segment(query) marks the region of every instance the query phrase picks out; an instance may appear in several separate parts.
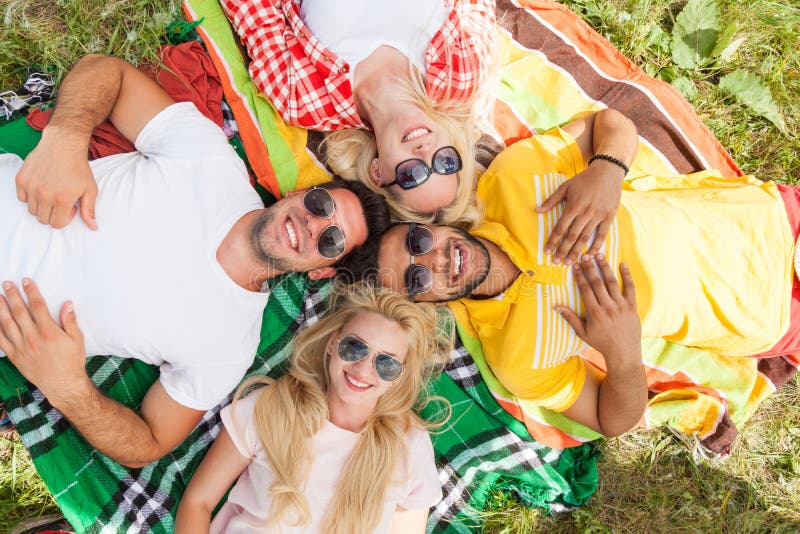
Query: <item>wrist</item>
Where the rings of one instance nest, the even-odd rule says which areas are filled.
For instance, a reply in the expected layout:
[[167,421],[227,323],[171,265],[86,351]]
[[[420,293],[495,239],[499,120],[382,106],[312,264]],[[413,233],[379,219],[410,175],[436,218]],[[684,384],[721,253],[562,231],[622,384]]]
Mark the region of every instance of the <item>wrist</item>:
[[587,167],[592,165],[597,166],[605,166],[608,171],[615,172],[620,175],[620,179],[624,179],[630,170],[627,164],[620,159],[608,154],[598,152],[591,156],[587,163]]
[[71,407],[75,406],[85,408],[89,405],[97,390],[87,375],[85,373],[76,377],[64,378],[59,382],[60,387],[56,388],[51,388],[46,392],[43,388],[42,391],[50,403],[65,414],[71,412]]
[[627,374],[635,372],[643,368],[643,360],[640,347],[639,348],[611,352],[605,355],[606,366],[609,373],[622,374]]
[[92,131],[82,131],[82,129],[72,127],[51,121],[42,131],[42,142],[52,144],[60,149],[67,149],[71,151],[88,151],[91,137]]

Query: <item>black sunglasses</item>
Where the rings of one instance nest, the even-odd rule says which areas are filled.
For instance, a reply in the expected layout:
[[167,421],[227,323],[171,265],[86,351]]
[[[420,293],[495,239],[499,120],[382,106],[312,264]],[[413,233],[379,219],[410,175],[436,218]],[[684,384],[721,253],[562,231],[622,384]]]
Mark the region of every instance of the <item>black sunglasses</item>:
[[406,241],[406,247],[410,255],[410,265],[406,272],[406,286],[410,300],[420,294],[431,290],[433,283],[433,274],[427,267],[415,263],[414,257],[428,253],[433,249],[434,243],[433,232],[429,229],[415,223],[410,223]]
[[[362,360],[370,355],[371,351],[370,347],[362,340],[352,335],[344,336],[339,342],[338,347],[338,354],[341,359],[348,362],[353,362]],[[403,363],[394,357],[384,353],[377,353],[374,362],[376,371],[380,379],[386,381],[394,381],[399,377],[403,369]]]
[[426,182],[433,172],[442,175],[449,175],[459,172],[462,168],[462,163],[460,155],[455,147],[449,146],[445,146],[434,153],[431,167],[428,166],[425,161],[417,158],[408,159],[399,163],[395,169],[395,180],[383,187],[387,187],[397,184],[404,190],[412,189]]
[[[326,219],[331,219],[335,212],[335,204],[328,190],[320,187],[314,187],[305,193],[303,200],[303,204],[306,210],[314,217]],[[319,254],[325,258],[332,259],[339,257],[345,252],[346,246],[344,232],[335,224],[331,224],[324,229],[319,235],[317,241],[317,246]]]

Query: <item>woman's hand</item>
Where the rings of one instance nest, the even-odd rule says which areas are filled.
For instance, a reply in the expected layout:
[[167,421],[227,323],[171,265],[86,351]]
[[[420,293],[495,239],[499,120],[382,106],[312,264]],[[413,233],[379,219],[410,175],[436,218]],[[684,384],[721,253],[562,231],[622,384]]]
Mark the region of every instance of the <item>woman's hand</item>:
[[177,513],[175,530],[176,534],[189,534],[208,533],[210,529],[212,512],[220,500],[231,485],[250,464],[251,459],[243,457],[233,442],[227,430],[223,428],[189,482],[180,502]]

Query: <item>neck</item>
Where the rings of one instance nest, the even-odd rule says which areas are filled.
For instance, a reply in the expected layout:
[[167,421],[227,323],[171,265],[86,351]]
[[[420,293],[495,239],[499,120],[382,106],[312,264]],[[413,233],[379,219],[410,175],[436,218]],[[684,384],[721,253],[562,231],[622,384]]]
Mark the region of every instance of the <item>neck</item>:
[[479,297],[493,297],[498,295],[504,291],[514,282],[521,272],[506,253],[495,244],[482,238],[477,237],[486,247],[489,254],[490,265],[486,280],[473,290],[472,295]]
[[262,210],[255,210],[244,215],[237,221],[225,237],[217,249],[216,256],[217,261],[228,276],[236,283],[243,288],[250,291],[260,291],[262,285],[265,280],[282,273],[264,265],[254,254],[252,240],[252,226]]
[[375,406],[361,406],[343,405],[335,399],[329,393],[328,398],[329,420],[338,427],[353,432],[359,432],[365,427],[370,416],[374,410]]
[[409,79],[409,61],[407,57],[394,48],[385,45],[378,48],[369,56],[357,64],[353,80],[353,93],[355,104],[362,119],[371,124],[373,129],[380,129],[383,122],[396,116],[397,107],[405,103],[400,98],[400,86],[399,81]]

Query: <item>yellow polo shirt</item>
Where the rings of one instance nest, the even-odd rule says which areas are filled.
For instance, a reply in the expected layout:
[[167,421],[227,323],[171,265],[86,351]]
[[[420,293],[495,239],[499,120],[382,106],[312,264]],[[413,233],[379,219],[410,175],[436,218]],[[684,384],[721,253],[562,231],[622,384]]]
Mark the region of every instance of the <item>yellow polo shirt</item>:
[[[787,330],[793,271],[793,240],[781,198],[775,185],[747,177],[725,180],[707,171],[686,176],[640,177],[624,184],[621,204],[602,251],[613,266],[624,260],[630,267],[635,284],[643,337],[659,337],[674,342],[730,355],[751,355],[771,348]],[[468,325],[481,341],[486,359],[498,379],[515,395],[561,412],[575,402],[585,380],[585,363],[577,355],[585,345],[552,306],[565,305],[585,314],[570,268],[553,264],[542,248],[563,210],[563,204],[545,215],[533,211],[563,182],[586,168],[577,143],[565,132],[558,129],[521,141],[502,151],[479,181],[478,194],[485,207],[485,221],[471,233],[497,244],[523,272],[501,296],[487,300],[462,299],[452,307],[462,325]]]

